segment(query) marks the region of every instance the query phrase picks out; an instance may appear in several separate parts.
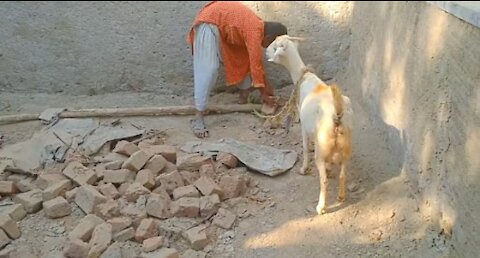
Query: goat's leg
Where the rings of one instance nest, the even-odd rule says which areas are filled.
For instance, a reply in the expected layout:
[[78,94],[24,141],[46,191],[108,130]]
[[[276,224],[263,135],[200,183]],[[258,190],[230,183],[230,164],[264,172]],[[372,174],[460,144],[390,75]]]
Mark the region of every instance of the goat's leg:
[[317,205],[316,210],[319,215],[326,213],[326,201],[328,197],[328,181],[325,164],[320,150],[318,144],[315,144],[315,161],[317,169],[319,173],[320,189],[319,200]]
[[308,136],[305,129],[302,126],[302,132],[303,150],[303,164],[301,168],[299,173],[303,175],[304,175],[308,172],[309,158],[308,140]]
[[335,174],[334,176],[332,169],[333,169],[333,164],[328,162],[325,163],[327,178],[331,179],[335,178]]
[[346,180],[347,182],[346,168],[347,162],[342,162],[341,167],[341,169],[339,177],[339,191],[338,195],[337,200],[341,202],[344,202],[346,198]]

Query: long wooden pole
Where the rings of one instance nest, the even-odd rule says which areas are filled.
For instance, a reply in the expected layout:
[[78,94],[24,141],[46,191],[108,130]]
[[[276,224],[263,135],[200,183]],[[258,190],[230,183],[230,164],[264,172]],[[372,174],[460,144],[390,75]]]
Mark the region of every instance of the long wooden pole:
[[[168,107],[150,107],[128,108],[116,108],[94,109],[66,110],[59,114],[59,118],[77,118],[100,117],[117,117],[140,116],[170,116],[193,115],[195,114],[196,110],[194,106],[170,106]],[[206,115],[217,114],[224,114],[238,112],[246,113],[251,112],[255,109],[260,109],[262,105],[254,104],[234,104],[230,105],[213,105],[208,108],[205,113]],[[40,114],[19,114],[13,115],[0,116],[0,124],[7,124],[28,121],[38,120]]]

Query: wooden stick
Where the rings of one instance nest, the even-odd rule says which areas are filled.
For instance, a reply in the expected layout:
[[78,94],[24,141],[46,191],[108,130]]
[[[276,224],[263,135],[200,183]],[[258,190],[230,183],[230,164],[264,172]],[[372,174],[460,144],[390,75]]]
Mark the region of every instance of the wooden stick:
[[[151,107],[129,108],[117,108],[95,109],[68,110],[59,114],[59,118],[77,118],[100,117],[117,117],[140,116],[170,116],[193,115],[195,114],[196,110],[194,106],[170,106],[168,107]],[[208,108],[205,113],[206,115],[217,114],[222,114],[238,112],[251,112],[255,109],[260,109],[262,105],[246,104],[241,105],[239,104],[235,104],[233,105],[213,105]],[[26,121],[39,120],[39,114],[19,114],[15,115],[0,116],[0,124],[6,124]]]

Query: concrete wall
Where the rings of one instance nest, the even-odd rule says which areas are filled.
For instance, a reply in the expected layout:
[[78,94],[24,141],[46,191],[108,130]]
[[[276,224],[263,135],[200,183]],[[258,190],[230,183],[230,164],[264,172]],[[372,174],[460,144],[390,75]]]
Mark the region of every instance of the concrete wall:
[[480,221],[478,217],[480,213],[480,131],[480,29],[426,2],[355,2],[352,14],[351,54],[345,79],[345,86],[355,102],[371,115],[372,126],[384,128],[388,135],[387,139],[392,147],[400,147],[400,158],[403,163],[403,170],[398,173],[408,176],[414,192],[419,193],[420,209],[426,219],[435,222],[446,232],[453,228],[453,241],[456,252],[455,257],[477,257],[480,252]]
[[[185,40],[190,26],[196,14],[206,2],[38,2],[12,2],[0,2],[0,78],[0,90],[6,92],[85,94],[94,94],[124,91],[153,92],[157,94],[191,94],[193,80],[191,50]],[[300,2],[244,2],[266,20],[278,20],[285,23],[292,33],[308,36],[311,40],[305,44],[302,50],[306,57],[325,77],[334,78],[339,71],[344,69],[348,58],[349,32],[348,21],[351,3],[347,2],[321,3]],[[290,79],[283,69],[268,64],[268,76],[276,87],[281,87],[290,83]],[[220,77],[219,86],[224,81]]]

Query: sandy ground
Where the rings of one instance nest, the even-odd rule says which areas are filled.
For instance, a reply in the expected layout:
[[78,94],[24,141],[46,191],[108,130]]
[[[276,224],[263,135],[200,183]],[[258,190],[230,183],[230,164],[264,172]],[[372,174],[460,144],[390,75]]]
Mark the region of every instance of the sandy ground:
[[[270,198],[268,206],[257,204],[245,199],[240,199],[234,204],[236,212],[247,214],[232,231],[221,232],[209,253],[210,257],[404,257],[450,257],[451,245],[433,224],[419,213],[414,193],[403,175],[396,151],[386,144],[386,129],[373,127],[368,115],[354,103],[355,121],[353,158],[348,167],[348,180],[349,190],[346,203],[339,204],[335,199],[337,192],[337,179],[331,181],[329,191],[329,209],[327,214],[320,216],[316,215],[315,208],[319,192],[318,172],[314,168],[309,175],[303,176],[298,174],[302,156],[299,124],[294,126],[287,137],[283,137],[281,129],[270,132],[263,130],[263,120],[249,114],[237,114],[210,116],[206,120],[211,136],[208,140],[230,137],[243,141],[294,149],[299,153],[299,160],[291,171],[273,178],[250,172],[251,178],[257,181],[262,192]],[[70,107],[74,108],[160,106],[191,103],[190,97],[142,94],[117,94],[75,97],[58,95],[33,95],[1,94],[0,99],[0,114],[29,113],[53,107]],[[84,215],[77,208],[71,216],[55,220],[45,218],[42,211],[28,216],[20,222],[22,237],[9,245],[16,248],[27,246],[40,257],[62,257],[62,250],[70,227]],[[167,131],[167,143],[179,146],[185,142],[196,139],[189,128],[189,117],[136,117],[120,119],[125,123],[133,123],[138,126],[160,129],[175,128]],[[37,121],[0,126],[0,131],[5,137],[5,145],[29,138],[34,131],[42,127]],[[225,92],[212,97],[211,103],[229,103],[237,97]],[[129,243],[123,247],[134,256],[139,254],[137,244]],[[291,87],[285,87],[281,92],[287,95]]]

